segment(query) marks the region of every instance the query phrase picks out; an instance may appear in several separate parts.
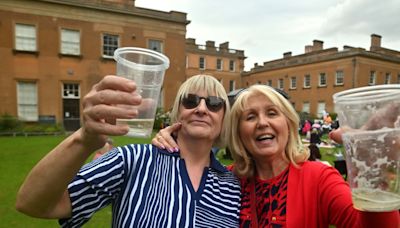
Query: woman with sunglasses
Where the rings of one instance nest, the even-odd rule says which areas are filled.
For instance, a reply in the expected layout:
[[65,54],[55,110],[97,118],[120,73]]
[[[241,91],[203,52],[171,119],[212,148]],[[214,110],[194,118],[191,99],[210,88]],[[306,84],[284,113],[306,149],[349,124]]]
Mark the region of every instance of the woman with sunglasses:
[[115,148],[101,157],[81,167],[93,151],[103,146],[109,135],[125,135],[128,131],[128,126],[113,125],[116,118],[134,118],[138,111],[119,108],[118,104],[138,105],[142,100],[135,92],[136,87],[134,83],[121,77],[107,76],[97,84],[93,88],[83,99],[83,127],[63,141],[40,161],[33,169],[23,184],[18,194],[16,206],[18,210],[31,216],[43,218],[60,218],[59,223],[64,227],[80,227],[97,211],[112,203],[112,227],[237,227],[239,223],[240,185],[236,177],[218,162],[210,151],[213,145],[223,147],[226,140],[226,123],[230,110],[225,89],[213,76],[199,75],[190,78],[182,84],[178,92],[171,114],[171,120],[181,122],[181,129],[177,135],[177,142],[181,152],[173,154],[148,144],[142,145],[133,144]]
[[[260,85],[255,85],[241,92],[233,105],[230,120],[229,147],[234,160],[233,172],[241,179],[241,189],[242,193],[240,219],[240,227],[287,227],[291,228],[304,227],[311,228],[315,227],[328,228],[330,224],[339,227],[399,227],[399,212],[362,212],[355,209],[352,202],[350,188],[341,175],[333,168],[318,162],[307,161],[309,153],[303,146],[298,134],[299,118],[295,110],[288,100],[271,87]],[[153,144],[160,146],[161,141],[166,148],[176,145],[168,133],[173,129],[177,129],[178,125],[161,131],[158,138],[153,139]],[[335,138],[339,138],[336,132]]]

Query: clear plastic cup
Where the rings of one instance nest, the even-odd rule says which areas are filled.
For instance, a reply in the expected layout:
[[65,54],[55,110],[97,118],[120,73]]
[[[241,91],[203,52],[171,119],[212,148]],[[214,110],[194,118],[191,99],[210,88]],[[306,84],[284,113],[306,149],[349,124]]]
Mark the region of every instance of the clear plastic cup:
[[163,54],[148,49],[133,47],[126,47],[122,48],[118,48],[114,53],[114,58],[117,63],[117,75],[134,81],[137,86],[137,91],[141,96],[143,100],[141,104],[137,108],[139,112],[137,117],[133,119],[117,119],[117,124],[129,125],[129,131],[126,136],[139,137],[150,137],[153,128],[156,111],[157,109],[161,86],[162,86],[165,73],[169,66],[169,59]]
[[345,158],[348,171],[348,179],[350,187],[352,190],[352,197],[355,208],[364,211],[379,212],[392,211],[400,209],[400,115],[400,84],[394,85],[384,85],[363,87],[340,92],[333,95],[336,111],[338,115],[340,126],[344,131],[343,138],[346,153]]

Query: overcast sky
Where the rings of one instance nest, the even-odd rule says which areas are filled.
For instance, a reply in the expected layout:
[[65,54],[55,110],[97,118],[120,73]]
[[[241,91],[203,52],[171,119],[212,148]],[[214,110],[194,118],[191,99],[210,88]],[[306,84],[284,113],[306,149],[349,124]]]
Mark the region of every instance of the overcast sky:
[[244,50],[247,57],[245,61],[245,70],[249,70],[256,63],[261,64],[266,61],[282,58],[284,52],[292,51],[292,55],[304,54],[304,45],[311,45],[314,39],[324,41],[324,48],[338,47],[341,51],[344,45],[369,49],[370,45],[370,35],[374,33],[382,36],[382,47],[400,51],[400,0],[274,0],[200,0],[135,0],[135,6],[164,11],[178,11],[187,13],[187,17],[191,22],[187,27],[187,38],[195,38],[197,44],[205,45],[205,41],[214,40],[217,46],[221,43],[228,41],[230,48]]

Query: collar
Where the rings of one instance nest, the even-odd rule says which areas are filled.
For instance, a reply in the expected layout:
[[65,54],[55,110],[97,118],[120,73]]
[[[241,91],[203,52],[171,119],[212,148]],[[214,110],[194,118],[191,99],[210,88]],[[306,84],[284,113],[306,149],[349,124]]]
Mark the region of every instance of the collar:
[[[210,168],[211,168],[217,171],[222,173],[229,172],[231,172],[225,168],[227,167],[225,167],[215,158],[214,154],[210,149]],[[180,151],[176,152],[170,152],[165,149],[161,149],[156,147],[153,148],[157,148],[158,152],[168,156],[179,157],[180,157]]]

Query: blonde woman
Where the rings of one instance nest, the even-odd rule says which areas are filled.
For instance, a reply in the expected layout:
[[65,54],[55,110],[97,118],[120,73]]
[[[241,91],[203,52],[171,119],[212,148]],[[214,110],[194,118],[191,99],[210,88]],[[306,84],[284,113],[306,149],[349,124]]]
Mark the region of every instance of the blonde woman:
[[[234,159],[233,171],[241,180],[241,189],[242,193],[240,217],[240,227],[286,227],[290,228],[303,227],[311,228],[324,227],[328,228],[330,224],[339,227],[399,227],[399,215],[398,211],[386,213],[361,212],[353,207],[350,188],[341,175],[333,168],[319,162],[307,161],[309,154],[308,150],[303,147],[298,132],[299,120],[298,115],[289,101],[273,88],[261,85],[254,85],[238,94],[235,102],[232,107],[230,122],[229,147]],[[169,137],[168,132],[166,131],[159,134],[165,147],[175,146]],[[159,141],[153,139],[153,143],[157,145]]]

